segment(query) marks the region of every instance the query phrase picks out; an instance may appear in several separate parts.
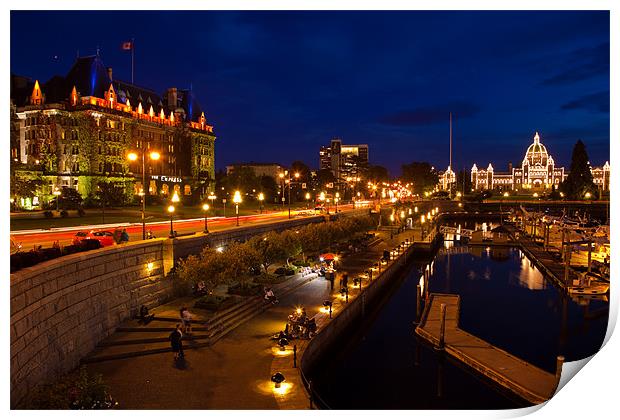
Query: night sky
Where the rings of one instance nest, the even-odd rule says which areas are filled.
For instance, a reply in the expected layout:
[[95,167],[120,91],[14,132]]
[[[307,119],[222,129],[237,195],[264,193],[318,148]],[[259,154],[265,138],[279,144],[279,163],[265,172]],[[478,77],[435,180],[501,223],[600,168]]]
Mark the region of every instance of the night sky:
[[454,112],[454,169],[492,164],[496,170],[505,170],[509,161],[519,166],[536,130],[558,165],[568,165],[575,140],[584,140],[593,166],[609,160],[609,12],[245,12],[200,12],[11,12],[11,72],[45,81],[57,74],[66,75],[77,55],[94,55],[98,46],[105,65],[113,67],[115,79],[130,80],[130,53],[121,50],[121,43],[135,37],[135,83],[162,93],[167,87],[192,88],[216,133],[216,162],[218,169],[238,160],[287,163],[299,159],[318,168],[318,148],[336,136],[346,144],[369,143],[371,163],[387,166],[392,175],[399,175],[402,162],[428,161],[441,169],[448,165],[449,111]]

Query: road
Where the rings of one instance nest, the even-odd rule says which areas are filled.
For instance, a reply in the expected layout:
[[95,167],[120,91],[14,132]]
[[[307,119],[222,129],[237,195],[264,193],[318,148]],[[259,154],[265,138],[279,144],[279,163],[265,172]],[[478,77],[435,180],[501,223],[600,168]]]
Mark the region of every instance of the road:
[[[11,239],[17,243],[21,243],[23,251],[27,251],[36,246],[50,247],[54,242],[58,241],[60,245],[70,245],[76,232],[86,230],[99,229],[112,231],[117,228],[126,229],[131,241],[142,240],[142,223],[115,223],[117,224],[82,226],[59,228],[53,228],[48,230],[40,229],[25,231],[17,231],[11,232]],[[244,216],[239,216],[239,225],[244,226],[288,220],[288,210],[270,213]],[[202,232],[204,228],[204,218],[195,218],[195,219],[173,220],[173,228],[179,235],[198,232]],[[209,231],[218,231],[228,229],[236,226],[236,217],[213,217],[208,219],[208,225]],[[147,231],[151,230],[155,237],[167,237],[170,232],[170,221],[162,221],[160,222],[150,222],[146,224]],[[339,206],[339,211],[347,212],[353,210],[353,204]],[[304,215],[307,211],[291,211],[293,217],[309,217]]]

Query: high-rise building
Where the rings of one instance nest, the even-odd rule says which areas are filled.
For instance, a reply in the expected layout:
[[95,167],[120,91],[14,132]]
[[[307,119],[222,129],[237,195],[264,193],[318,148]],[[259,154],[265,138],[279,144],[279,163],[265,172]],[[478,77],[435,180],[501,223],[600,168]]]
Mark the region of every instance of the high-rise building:
[[[196,197],[208,192],[214,180],[214,150],[215,136],[191,90],[170,88],[162,95],[148,89],[113,78],[112,69],[104,66],[100,56],[79,57],[65,76],[55,76],[44,84],[19,76],[11,76],[11,168],[13,176],[40,180],[41,186],[35,197],[21,197],[19,205],[28,207],[49,199],[54,188],[68,187],[76,189],[84,198],[93,194],[101,182],[111,182],[124,187],[128,197],[137,197],[145,190],[148,195],[168,196],[175,191],[180,195]],[[149,155],[153,151],[160,152],[159,160],[145,160],[147,186],[142,186],[142,160],[131,162],[126,158],[130,152]]]
[[369,152],[367,144],[349,145],[343,145],[341,139],[335,138],[331,140],[330,146],[322,146],[320,150],[320,169],[325,169],[330,170],[338,182],[343,182],[351,178],[364,177],[366,171],[368,167],[368,162]]

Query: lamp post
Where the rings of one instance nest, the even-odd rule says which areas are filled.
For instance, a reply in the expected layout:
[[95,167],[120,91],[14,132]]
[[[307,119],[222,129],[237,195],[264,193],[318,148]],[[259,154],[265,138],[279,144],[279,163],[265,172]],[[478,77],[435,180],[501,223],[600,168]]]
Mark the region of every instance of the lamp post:
[[57,196],[56,197],[56,207],[57,213],[59,210],[59,200],[61,195],[61,191],[59,190],[57,186],[54,187],[53,195]]
[[214,200],[218,198],[217,197],[212,191],[208,196],[207,198],[211,200],[212,202],[211,207],[214,208],[215,208],[214,205]]
[[209,233],[208,228],[208,222],[207,213],[209,209],[209,204],[205,203],[206,204],[203,204],[202,208],[204,212],[204,233]]
[[[145,216],[146,186],[146,176],[145,172],[146,150],[142,148],[141,155],[142,177],[142,204],[141,209],[142,231],[143,240],[147,239],[146,238]],[[150,160],[155,161],[160,159],[160,152],[152,151],[154,152],[150,152],[148,156]],[[127,157],[131,161],[138,161],[138,154],[134,152],[130,152]]]
[[259,193],[258,197],[260,208],[260,214],[264,213],[263,212],[263,207],[264,195],[261,191],[261,193]]
[[239,226],[239,205],[242,201],[240,192],[239,191],[235,191],[233,199],[234,204],[235,202],[236,218],[236,226]]
[[169,205],[167,209],[168,212],[170,216],[170,231],[169,238],[174,238],[173,221],[173,216],[175,209],[174,205]]
[[[288,218],[291,219],[291,188],[293,181],[292,183],[291,175],[290,171],[285,171],[284,173],[280,173],[279,176],[282,179],[283,183],[283,188],[286,183],[288,183]],[[299,179],[301,173],[297,172],[294,175],[295,179]],[[284,201],[284,189],[282,192],[282,201]],[[285,175],[287,175],[288,173],[288,179],[284,180]]]
[[309,201],[311,197],[310,193],[308,191],[305,195],[305,198],[307,202],[307,209],[309,209]]
[[335,212],[337,215],[338,211],[338,202],[340,198],[339,192],[336,192],[334,200],[335,204]]

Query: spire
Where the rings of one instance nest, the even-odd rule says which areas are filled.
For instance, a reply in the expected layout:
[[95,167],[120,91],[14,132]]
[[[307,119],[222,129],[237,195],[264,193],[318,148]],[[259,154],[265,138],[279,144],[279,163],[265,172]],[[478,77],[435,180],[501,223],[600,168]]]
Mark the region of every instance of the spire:
[[31,96],[30,100],[30,104],[33,105],[42,105],[44,102],[42,91],[39,84],[38,80],[36,80],[35,83]]
[[534,138],[534,144],[538,144],[540,139],[539,133],[536,131]]
[[76,106],[78,101],[78,97],[77,93],[76,86],[74,85],[71,92],[70,97],[70,102],[72,106]]

